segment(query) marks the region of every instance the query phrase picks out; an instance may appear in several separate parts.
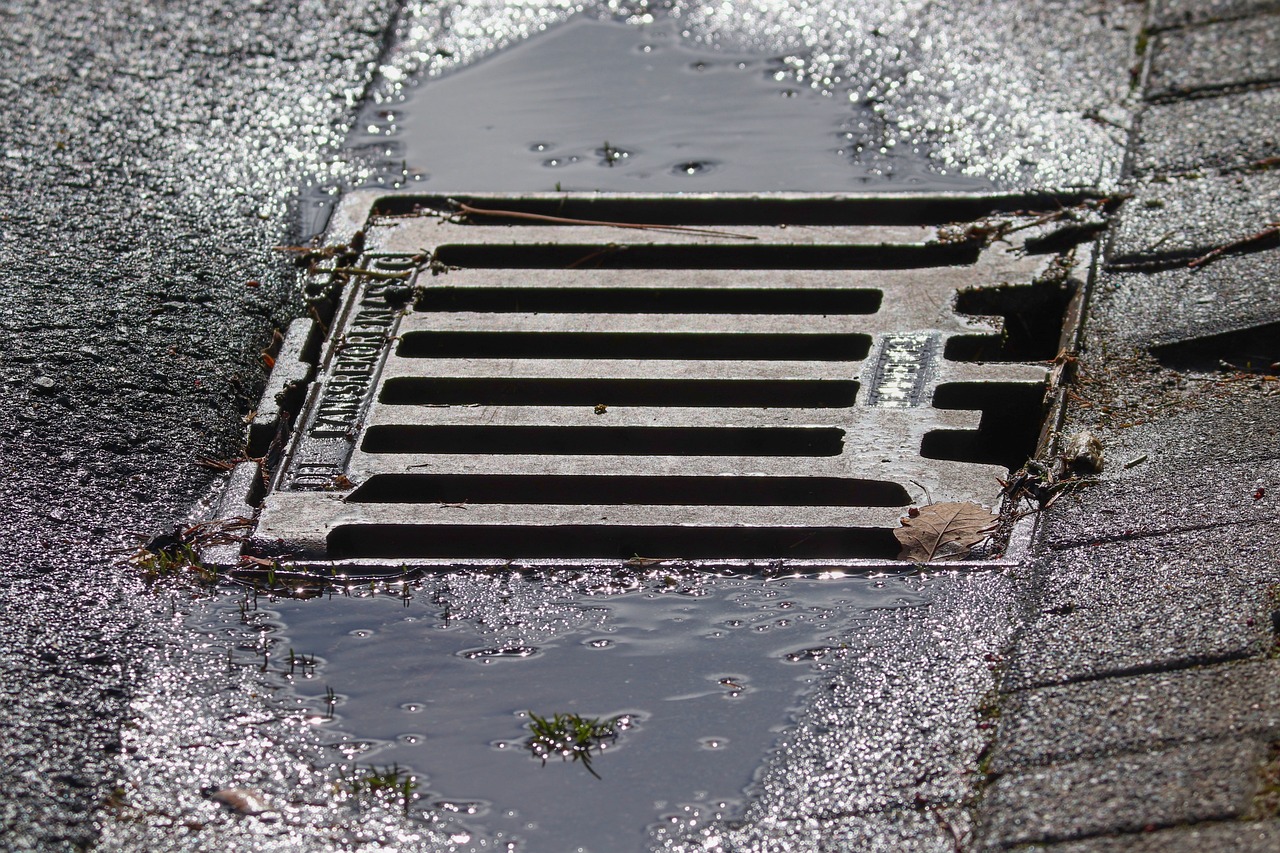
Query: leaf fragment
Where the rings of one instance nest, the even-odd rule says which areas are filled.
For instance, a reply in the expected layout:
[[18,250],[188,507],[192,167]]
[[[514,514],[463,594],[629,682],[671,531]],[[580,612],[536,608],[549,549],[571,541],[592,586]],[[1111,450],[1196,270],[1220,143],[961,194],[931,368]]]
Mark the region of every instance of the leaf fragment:
[[1066,438],[1061,455],[1068,472],[1074,475],[1087,476],[1098,474],[1103,470],[1105,462],[1102,443],[1094,434],[1086,430],[1075,433]]
[[998,516],[978,504],[965,502],[945,502],[921,506],[916,514],[901,518],[901,526],[893,531],[902,548],[899,559],[920,562],[963,558],[973,546],[985,540],[998,522]]

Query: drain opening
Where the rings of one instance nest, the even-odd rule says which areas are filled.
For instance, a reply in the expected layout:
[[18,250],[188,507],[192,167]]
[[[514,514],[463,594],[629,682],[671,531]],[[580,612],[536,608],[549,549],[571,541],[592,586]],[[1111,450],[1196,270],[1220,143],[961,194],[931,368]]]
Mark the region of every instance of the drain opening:
[[[554,194],[509,195],[386,196],[376,200],[372,217],[454,216],[458,201],[478,208],[571,219],[690,226],[832,226],[945,225],[979,219],[995,214],[1029,210],[1054,210],[1076,205],[1094,198],[1090,194],[944,195],[883,194],[866,203],[844,196],[825,197],[813,194],[744,196],[725,193],[688,195],[685,200],[670,195]],[[527,228],[540,227],[537,219],[488,215],[463,219],[472,225],[499,225]]]
[[637,427],[414,426],[386,425],[369,427],[361,448],[367,453],[543,455],[674,456],[758,456],[767,457],[838,456],[842,450],[844,431],[835,428]]
[[903,269],[973,264],[981,251],[975,244],[967,242],[914,245],[818,245],[780,246],[737,243],[732,245],[630,244],[576,244],[567,242],[555,245],[442,244],[435,249],[435,258],[439,263],[463,268],[514,269],[691,269],[830,270],[853,269]]
[[828,290],[801,290],[714,288],[676,290],[657,288],[527,288],[514,287],[492,288],[465,288],[445,285],[426,289],[414,309],[423,312],[539,313],[684,314],[812,314],[820,315],[873,314],[880,310],[882,291],[867,289]]
[[1034,455],[1045,414],[1045,386],[1004,383],[954,383],[937,386],[932,405],[941,409],[979,410],[983,413],[978,430],[937,430],[926,433],[921,444],[920,453],[924,458],[1000,466],[1015,471]]
[[803,334],[600,332],[540,332],[432,331],[405,333],[401,339],[395,354],[403,358],[569,359],[573,358],[667,360],[676,359],[721,360],[857,361],[865,358],[871,346],[871,337],[864,334]]
[[711,559],[725,556],[726,542],[732,542],[735,555],[750,558],[839,558],[854,554],[890,560],[900,549],[890,530],[854,528],[734,527],[652,527],[573,525],[552,527],[455,525],[444,527],[374,524],[338,526],[328,537],[328,548],[335,559],[479,558],[514,559],[562,558],[627,559],[637,556],[656,558]]
[[380,402],[397,405],[573,406],[732,407],[789,408],[836,408],[854,406],[859,386],[857,381],[823,380],[747,380],[581,379],[465,379],[398,377],[387,380],[379,398]]
[[956,300],[956,311],[961,314],[981,316],[997,316],[1003,319],[1003,334],[961,335],[950,338],[943,357],[955,361],[1048,361],[1058,355],[1067,310],[1077,288],[1070,281],[1052,277],[1045,277],[1029,285],[1009,285],[968,290],[959,293]]
[[347,498],[349,503],[539,504],[564,505],[801,506],[851,506],[906,507],[911,498],[900,484],[884,481],[823,477],[716,476],[712,477],[670,476],[590,476],[424,475],[374,475]]

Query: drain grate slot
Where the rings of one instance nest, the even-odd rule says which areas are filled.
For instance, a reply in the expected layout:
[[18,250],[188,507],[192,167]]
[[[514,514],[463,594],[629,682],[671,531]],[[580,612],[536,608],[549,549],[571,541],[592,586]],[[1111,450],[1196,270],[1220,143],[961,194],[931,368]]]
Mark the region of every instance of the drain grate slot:
[[627,559],[639,556],[655,558],[712,559],[724,556],[726,542],[732,542],[735,555],[746,558],[838,558],[856,554],[890,560],[900,549],[890,530],[850,528],[768,528],[574,525],[549,527],[452,525],[445,527],[375,524],[337,527],[328,538],[328,549],[335,559],[386,559],[398,561],[414,558],[490,558],[507,560],[548,558]]
[[926,458],[1001,466],[1013,470],[1022,466],[1034,453],[1045,410],[1045,384],[977,383],[955,383],[940,385],[935,391],[933,405],[938,408],[976,410],[983,412],[978,430],[940,430],[926,433],[921,445],[921,455]]
[[387,380],[379,398],[380,402],[396,405],[575,406],[592,406],[819,408],[849,407],[854,405],[859,385],[857,381],[772,380],[580,379],[466,379],[399,377]]
[[795,506],[852,506],[905,507],[911,498],[902,486],[894,482],[826,477],[759,477],[729,476],[703,477],[572,476],[438,475],[374,475],[346,499],[353,503],[527,504],[570,505]]
[[864,334],[798,334],[599,332],[470,332],[432,331],[404,333],[395,353],[403,358],[571,359],[645,359],[843,361],[858,361],[866,358],[872,339]]
[[1002,335],[966,335],[951,337],[944,354],[947,359],[959,361],[1036,361],[1053,359],[1058,355],[1061,335],[1067,310],[1077,287],[1069,280],[1059,277],[1046,277],[1028,286],[1004,286],[963,291],[957,295],[956,309],[960,314],[1001,317]]
[[969,242],[896,245],[891,244],[774,246],[735,242],[728,245],[708,245],[624,243],[579,244],[567,242],[558,245],[442,244],[435,249],[435,258],[439,263],[463,268],[524,269],[731,269],[782,270],[901,269],[972,264],[977,260],[980,251],[976,244]]
[[843,430],[817,427],[739,428],[678,427],[482,426],[388,426],[369,427],[361,448],[367,453],[506,455],[670,456],[805,457],[839,456],[843,443]]
[[444,287],[427,289],[414,309],[421,312],[538,313],[686,314],[737,314],[840,315],[873,314],[880,309],[882,291],[867,289],[825,290],[800,290],[716,288],[678,290],[658,288],[513,288]]
[[[465,218],[445,198],[394,198],[362,225],[362,253],[312,289],[334,307],[328,342],[318,362],[288,375],[315,375],[261,507],[251,554],[310,565],[347,561],[370,567],[475,565],[514,560],[580,565],[641,556],[732,564],[736,561],[792,562],[803,570],[891,559],[899,552],[893,531],[908,506],[964,500],[995,508],[1002,476],[1038,451],[1052,359],[1081,301],[1066,258],[952,238],[965,227],[933,228],[957,212],[1028,209],[1026,198],[607,197],[561,195],[470,197]],[[620,228],[607,220],[703,227],[713,232]],[[541,216],[479,215],[474,208]]]

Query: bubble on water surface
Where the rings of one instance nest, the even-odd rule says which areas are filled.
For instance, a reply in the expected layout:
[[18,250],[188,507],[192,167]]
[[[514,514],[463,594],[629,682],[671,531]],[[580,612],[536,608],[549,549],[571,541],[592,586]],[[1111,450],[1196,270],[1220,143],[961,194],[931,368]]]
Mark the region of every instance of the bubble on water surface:
[[686,161],[674,165],[671,169],[673,174],[688,176],[690,177],[702,175],[709,173],[715,169],[717,164],[711,161]]

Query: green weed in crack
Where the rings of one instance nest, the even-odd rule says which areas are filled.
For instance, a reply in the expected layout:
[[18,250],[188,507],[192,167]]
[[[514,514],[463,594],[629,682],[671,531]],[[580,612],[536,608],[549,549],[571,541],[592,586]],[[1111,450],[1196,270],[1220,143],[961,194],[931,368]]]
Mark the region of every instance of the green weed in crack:
[[216,571],[201,562],[195,550],[191,545],[183,544],[154,551],[142,551],[131,560],[135,566],[149,583],[164,579],[194,580],[201,584],[211,584],[217,580]]

